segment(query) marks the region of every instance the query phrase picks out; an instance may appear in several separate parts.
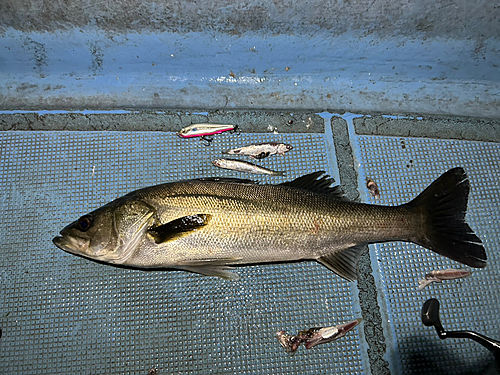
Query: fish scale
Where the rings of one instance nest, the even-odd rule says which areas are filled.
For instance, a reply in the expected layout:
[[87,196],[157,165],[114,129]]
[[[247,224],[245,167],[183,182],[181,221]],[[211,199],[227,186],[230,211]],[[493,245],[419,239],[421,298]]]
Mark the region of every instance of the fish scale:
[[[404,235],[401,223],[404,217],[408,216],[408,209],[339,202],[329,197],[311,194],[307,192],[285,187],[233,184],[223,185],[216,183],[209,184],[186,186],[181,184],[185,193],[179,195],[177,200],[172,198],[155,200],[150,203],[156,206],[167,207],[162,216],[162,221],[167,221],[196,212],[212,213],[217,218],[224,214],[231,218],[231,222],[239,228],[247,227],[250,232],[259,225],[267,231],[282,229],[298,231],[296,235],[300,238],[305,233],[314,231],[320,221],[324,233],[331,237],[333,234],[341,247],[344,236],[353,240],[352,234],[345,231],[350,228],[355,232],[354,240],[363,242],[376,236],[388,239],[396,235],[400,237]],[[222,219],[219,227],[211,227],[211,232],[217,229],[228,230],[228,226],[224,227]],[[171,185],[167,184],[156,189],[177,189]],[[408,225],[407,232],[413,233],[412,226]],[[390,233],[391,227],[396,229],[397,233]],[[153,196],[168,195],[154,192]],[[142,198],[148,201],[148,192]],[[387,233],[379,233],[384,227]],[[258,216],[248,214],[257,212]],[[294,211],[299,213],[294,216]]]

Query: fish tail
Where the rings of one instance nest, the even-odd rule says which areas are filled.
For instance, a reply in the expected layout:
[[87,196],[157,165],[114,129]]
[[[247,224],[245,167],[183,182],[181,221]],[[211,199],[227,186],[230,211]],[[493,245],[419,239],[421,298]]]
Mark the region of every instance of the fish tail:
[[482,268],[486,266],[487,255],[481,241],[465,221],[470,184],[464,170],[460,167],[449,170],[441,176],[412,201],[404,205],[423,216],[425,229],[420,237],[413,239],[414,242],[435,252],[471,267]]

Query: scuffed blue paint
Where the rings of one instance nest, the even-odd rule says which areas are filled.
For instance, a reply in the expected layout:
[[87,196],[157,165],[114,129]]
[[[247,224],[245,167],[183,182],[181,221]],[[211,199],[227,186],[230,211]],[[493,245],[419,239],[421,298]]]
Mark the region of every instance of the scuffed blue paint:
[[[207,32],[175,33],[134,33],[119,35],[80,29],[53,33],[25,33],[9,29],[0,38],[0,108],[8,110],[19,109],[50,109],[181,108],[229,109],[234,108],[300,109],[343,108],[358,112],[407,113],[439,113],[471,115],[499,116],[500,70],[495,62],[500,61],[500,41],[486,39],[479,57],[474,40],[416,40],[400,37],[377,39],[375,35],[363,36],[347,33],[335,36],[324,32],[305,37],[298,35],[271,35],[249,32],[241,35],[215,34]],[[44,52],[35,54],[33,45]]]
[[383,118],[394,119],[399,120],[403,119],[407,119],[414,120],[414,119],[419,120],[423,120],[423,117],[419,116],[409,116],[395,115],[397,116],[391,115],[382,115]]
[[0,110],[0,115],[5,114],[23,114],[34,113],[41,116],[45,115],[62,114],[120,114],[124,114],[139,113],[139,111],[117,110],[76,110],[72,111],[68,110],[41,110],[37,111],[25,110]]
[[[322,112],[318,113],[314,113],[317,115],[321,117],[326,120],[330,120],[333,116],[336,116],[332,113],[328,112]],[[293,114],[292,115],[293,117]]]
[[[327,156],[329,159],[331,165],[337,165],[337,161],[336,152],[333,133],[330,120],[334,115],[328,112],[323,112],[319,113],[315,113],[324,119],[324,127],[326,148]],[[336,183],[340,183],[340,175],[339,168],[334,168],[330,173]]]

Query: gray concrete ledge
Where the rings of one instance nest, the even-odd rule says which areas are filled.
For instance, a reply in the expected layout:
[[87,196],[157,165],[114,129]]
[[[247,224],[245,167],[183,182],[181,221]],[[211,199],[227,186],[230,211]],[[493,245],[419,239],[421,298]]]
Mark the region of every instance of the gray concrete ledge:
[[[233,110],[203,111],[189,111],[185,110],[147,111],[88,111],[78,112],[64,111],[0,112],[0,131],[35,130],[102,131],[177,131],[189,124],[203,122],[237,124],[243,132],[314,133],[324,133],[324,122],[320,115],[310,111]],[[355,133],[363,135],[402,136],[494,142],[500,142],[500,120],[493,119],[441,116],[406,116],[402,117],[383,115],[364,115],[353,120]],[[331,120],[336,150],[339,158],[342,158],[342,153],[350,147],[345,120],[335,116]],[[347,153],[345,163],[349,163],[350,157]],[[349,180],[353,176],[346,176],[341,180]],[[345,171],[354,170],[353,164]]]
[[396,116],[364,116],[353,120],[356,133],[362,135],[377,135],[430,138],[467,140],[493,142],[500,142],[500,121],[491,119],[477,118],[453,117],[445,116],[441,117],[431,116],[409,118],[393,118]]
[[209,112],[163,111],[159,112],[149,111],[124,111],[127,113],[52,113],[40,114],[40,112],[16,113],[0,113],[0,130],[37,130],[100,131],[178,131],[182,128],[194,123],[214,123],[233,124],[237,125],[241,131],[255,133],[277,132],[282,133],[324,133],[324,120],[318,115],[310,112],[298,111],[291,112],[271,111],[213,111]]

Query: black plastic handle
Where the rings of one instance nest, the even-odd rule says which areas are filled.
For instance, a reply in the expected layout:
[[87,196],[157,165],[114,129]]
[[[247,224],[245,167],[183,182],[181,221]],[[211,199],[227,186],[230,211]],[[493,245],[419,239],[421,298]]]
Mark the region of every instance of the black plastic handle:
[[429,299],[424,304],[422,310],[422,321],[425,326],[434,326],[438,335],[441,339],[452,338],[465,338],[474,340],[487,348],[494,354],[495,358],[497,371],[500,373],[500,342],[489,338],[473,331],[445,331],[441,323],[439,315],[439,301],[436,299]]
[[428,299],[424,304],[422,310],[422,321],[424,325],[429,326],[434,326],[440,338],[445,339],[447,334],[442,325],[440,320],[439,313],[439,307],[440,305],[438,299]]

